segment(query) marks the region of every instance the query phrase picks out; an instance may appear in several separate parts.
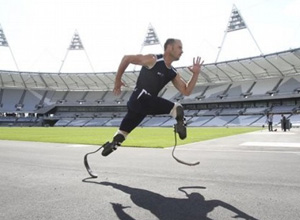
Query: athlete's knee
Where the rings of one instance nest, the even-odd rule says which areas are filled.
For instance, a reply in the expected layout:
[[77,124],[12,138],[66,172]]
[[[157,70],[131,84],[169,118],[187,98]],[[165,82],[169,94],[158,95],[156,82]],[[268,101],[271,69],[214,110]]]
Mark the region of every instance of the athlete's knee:
[[121,144],[127,137],[128,133],[124,131],[120,130],[118,130],[115,134],[113,138],[113,141]]
[[174,118],[176,118],[178,115],[178,107],[182,108],[183,111],[183,107],[180,103],[176,102],[175,102],[173,107],[170,112],[170,115]]

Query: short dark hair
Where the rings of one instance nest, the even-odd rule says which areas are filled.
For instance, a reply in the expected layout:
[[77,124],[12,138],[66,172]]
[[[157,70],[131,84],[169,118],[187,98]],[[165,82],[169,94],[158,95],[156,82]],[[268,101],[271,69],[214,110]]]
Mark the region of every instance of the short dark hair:
[[164,45],[164,50],[166,50],[168,45],[173,45],[175,43],[176,39],[172,38],[168,38],[170,39],[167,39]]

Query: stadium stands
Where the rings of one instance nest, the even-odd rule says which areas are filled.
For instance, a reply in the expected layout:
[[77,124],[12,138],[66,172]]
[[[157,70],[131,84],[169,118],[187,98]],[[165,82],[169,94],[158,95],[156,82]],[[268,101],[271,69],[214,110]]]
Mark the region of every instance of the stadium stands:
[[267,92],[274,91],[276,94],[276,84],[277,86],[281,79],[282,78],[273,78],[269,79],[264,79],[257,81],[256,82],[251,91],[252,92],[252,96],[262,96],[267,94],[271,94]]
[[[274,124],[280,123],[281,114],[285,114],[294,126],[300,126],[300,118],[298,114],[300,109],[300,48],[290,50],[267,55],[204,65],[195,89],[190,96],[184,97],[170,84],[161,91],[160,96],[173,101],[177,101],[184,104],[187,123],[190,127],[207,126],[263,126],[266,122],[265,115],[269,112],[274,114]],[[123,77],[127,86],[119,97],[114,96],[112,91],[113,87],[114,73],[36,73],[0,70],[0,126],[99,126],[118,126],[126,112],[126,104],[134,87],[137,76],[136,72],[126,72]],[[145,127],[154,126],[172,127],[175,122],[169,115],[149,116],[140,124]],[[187,67],[178,67],[178,71],[184,79],[188,80],[191,75]]]
[[216,116],[201,126],[210,127],[226,126],[227,125],[232,121],[238,117],[239,116]]
[[215,117],[211,116],[196,116],[198,117],[194,117],[189,120],[188,126],[191,127],[198,127],[202,126]]
[[167,122],[170,118],[169,116],[161,117],[163,116],[157,116],[153,117],[149,118],[150,119],[141,124],[141,126],[146,127],[158,127]]

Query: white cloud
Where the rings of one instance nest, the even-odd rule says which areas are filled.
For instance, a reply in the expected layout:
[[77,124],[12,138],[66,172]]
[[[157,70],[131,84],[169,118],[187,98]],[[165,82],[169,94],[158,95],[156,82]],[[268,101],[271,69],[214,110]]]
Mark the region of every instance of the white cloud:
[[291,2],[284,8],[284,13],[289,16],[297,18],[300,18],[300,0],[295,0]]

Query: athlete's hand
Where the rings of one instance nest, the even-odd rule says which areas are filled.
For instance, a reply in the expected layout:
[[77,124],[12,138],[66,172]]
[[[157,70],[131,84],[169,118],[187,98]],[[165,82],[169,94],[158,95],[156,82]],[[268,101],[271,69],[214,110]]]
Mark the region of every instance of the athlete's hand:
[[121,87],[126,85],[124,84],[125,83],[120,80],[117,80],[116,78],[114,87],[113,91],[116,96],[120,95],[121,93]]
[[199,74],[201,70],[202,64],[203,66],[204,61],[201,62],[201,57],[197,57],[196,59],[194,56],[193,61],[193,66],[188,67],[189,70],[194,74]]

